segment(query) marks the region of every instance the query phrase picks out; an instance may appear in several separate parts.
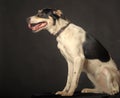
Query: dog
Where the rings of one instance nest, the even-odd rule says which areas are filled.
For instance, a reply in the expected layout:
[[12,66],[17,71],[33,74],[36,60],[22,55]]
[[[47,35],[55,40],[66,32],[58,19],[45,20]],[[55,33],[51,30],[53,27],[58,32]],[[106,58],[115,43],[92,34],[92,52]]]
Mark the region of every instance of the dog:
[[42,30],[47,30],[54,36],[55,36],[58,43],[57,46],[61,53],[64,57],[67,62],[68,66],[68,72],[66,85],[62,91],[60,91],[56,92],[56,95],[67,96],[72,96],[74,93],[78,85],[80,74],[81,76],[81,72],[85,72],[89,79],[94,85],[94,88],[85,88],[80,92],[85,93],[105,93],[111,95],[117,94],[119,92],[120,82],[120,73],[116,65],[111,56],[108,52],[99,41],[90,34],[86,32],[83,28],[72,23],[68,20],[66,19],[61,10],[55,9],[45,8],[47,9],[42,9],[37,11],[39,12],[35,15],[27,18],[28,26],[34,33],[36,33]]

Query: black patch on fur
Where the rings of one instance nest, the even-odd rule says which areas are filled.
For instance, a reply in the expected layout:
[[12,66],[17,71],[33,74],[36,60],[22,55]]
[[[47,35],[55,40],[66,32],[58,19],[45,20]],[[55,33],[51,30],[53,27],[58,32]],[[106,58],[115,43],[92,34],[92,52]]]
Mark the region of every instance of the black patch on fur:
[[55,10],[56,9],[52,9],[46,8],[47,9],[42,9],[42,11],[40,13],[39,10],[36,16],[42,18],[48,18],[50,15],[52,17],[54,21],[54,26],[56,24],[56,20],[60,18],[59,16],[53,13]]
[[110,57],[108,51],[103,47],[99,41],[95,39],[92,35],[88,34],[86,34],[86,40],[83,44],[83,48],[84,54],[87,59],[98,59],[103,62],[106,62],[110,60]]

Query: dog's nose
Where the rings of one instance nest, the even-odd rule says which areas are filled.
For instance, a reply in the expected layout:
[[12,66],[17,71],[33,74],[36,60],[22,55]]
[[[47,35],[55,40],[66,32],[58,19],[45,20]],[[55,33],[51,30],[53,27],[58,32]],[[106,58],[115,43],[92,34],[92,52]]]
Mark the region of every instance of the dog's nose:
[[27,23],[29,23],[31,19],[29,16],[27,19]]

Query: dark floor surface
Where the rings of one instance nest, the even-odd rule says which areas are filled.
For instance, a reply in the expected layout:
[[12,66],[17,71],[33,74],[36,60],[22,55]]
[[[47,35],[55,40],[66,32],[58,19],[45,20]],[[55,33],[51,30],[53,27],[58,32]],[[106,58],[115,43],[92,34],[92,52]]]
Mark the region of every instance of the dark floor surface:
[[[85,94],[77,92],[74,92],[76,93],[72,96],[70,97],[72,98],[76,97],[74,98],[120,98],[120,93],[117,94],[112,96],[105,94],[95,94],[89,93]],[[55,95],[52,93],[37,93],[33,95],[32,94],[32,98],[47,98],[54,97],[52,98],[60,97],[61,97],[61,96]],[[63,97],[64,96],[62,96],[62,97]]]

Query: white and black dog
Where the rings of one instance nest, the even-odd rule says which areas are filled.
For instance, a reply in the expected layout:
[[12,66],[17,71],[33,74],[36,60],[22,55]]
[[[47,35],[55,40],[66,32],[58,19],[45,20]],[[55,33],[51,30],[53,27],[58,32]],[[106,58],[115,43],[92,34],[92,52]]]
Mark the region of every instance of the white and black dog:
[[120,82],[120,73],[117,67],[107,50],[101,45],[99,41],[97,41],[94,37],[89,34],[79,26],[76,25],[70,22],[64,17],[62,12],[61,10],[51,9],[41,9],[43,10],[39,10],[37,14],[28,18],[27,19],[28,23],[28,27],[34,31],[34,32],[38,32],[44,29],[48,30],[52,35],[56,36],[56,39],[58,43],[57,47],[58,47],[61,53],[64,57],[66,60],[68,64],[68,71],[67,82],[65,88],[61,91],[56,92],[57,95],[66,96],[71,96],[74,94],[76,87],[77,89],[79,79],[81,72],[85,72],[86,73],[88,77],[94,85],[96,87],[92,88],[85,88],[80,92],[85,93],[105,93],[111,95],[113,95],[119,92]]

